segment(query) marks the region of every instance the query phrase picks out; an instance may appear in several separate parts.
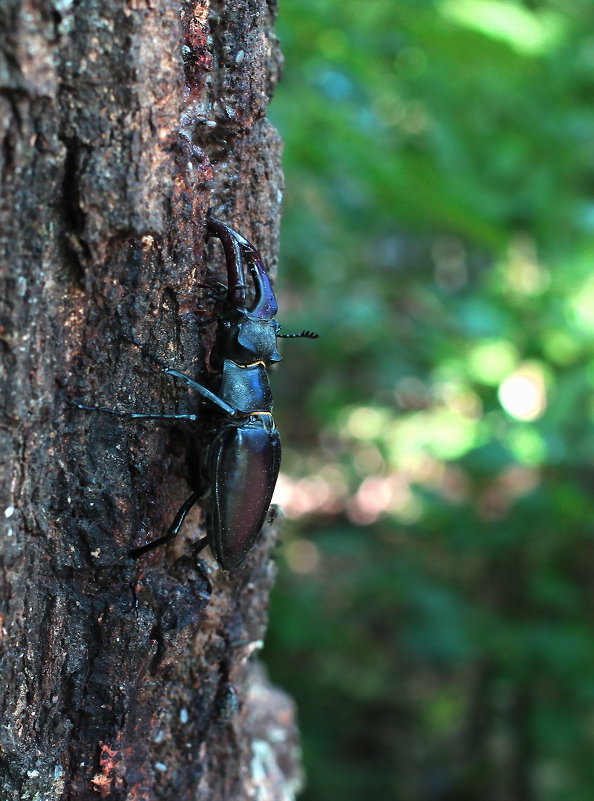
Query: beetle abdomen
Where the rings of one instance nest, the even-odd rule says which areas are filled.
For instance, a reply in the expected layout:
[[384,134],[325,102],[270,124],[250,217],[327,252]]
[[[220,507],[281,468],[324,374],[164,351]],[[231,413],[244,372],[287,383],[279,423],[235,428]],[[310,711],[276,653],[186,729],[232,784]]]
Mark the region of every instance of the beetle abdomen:
[[213,495],[209,533],[209,542],[221,567],[225,570],[232,570],[239,565],[258,538],[268,510],[278,475],[281,452],[279,435],[270,415],[263,415],[248,423],[225,426],[212,446],[212,468],[214,472]]

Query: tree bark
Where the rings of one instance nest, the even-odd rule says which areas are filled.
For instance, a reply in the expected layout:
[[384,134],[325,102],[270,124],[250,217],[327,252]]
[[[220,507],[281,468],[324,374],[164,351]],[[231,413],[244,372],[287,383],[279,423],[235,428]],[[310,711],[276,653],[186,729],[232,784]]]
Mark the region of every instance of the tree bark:
[[269,525],[245,565],[230,575],[222,572],[207,551],[204,559],[192,558],[189,543],[204,534],[200,507],[195,507],[177,541],[133,562],[127,550],[165,532],[189,492],[188,467],[204,446],[187,427],[134,422],[75,408],[69,397],[121,410],[195,412],[195,399],[160,371],[152,357],[202,380],[217,324],[207,283],[226,279],[222,256],[214,245],[204,248],[205,218],[208,207],[258,245],[275,274],[281,185],[279,138],[264,116],[281,60],[273,32],[275,0],[5,0],[0,7],[2,30],[0,74],[2,280],[0,334],[2,344],[0,506],[2,577],[0,779],[1,801],[33,799],[154,801],[292,799],[300,780],[292,702],[268,684],[254,657],[264,636],[268,595],[275,573],[270,557],[276,534]]

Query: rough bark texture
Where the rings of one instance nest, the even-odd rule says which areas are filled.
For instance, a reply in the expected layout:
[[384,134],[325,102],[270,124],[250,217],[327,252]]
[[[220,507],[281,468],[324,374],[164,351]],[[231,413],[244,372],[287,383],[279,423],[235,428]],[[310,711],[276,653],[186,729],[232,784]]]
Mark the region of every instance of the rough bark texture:
[[165,412],[193,411],[194,398],[158,371],[146,352],[201,380],[216,327],[212,301],[202,283],[225,277],[220,251],[203,243],[208,206],[258,244],[274,273],[281,188],[278,136],[265,119],[265,110],[280,67],[273,32],[274,0],[5,0],[0,5],[1,266],[0,331],[3,376],[0,403],[2,571],[0,799],[101,799],[137,801],[292,799],[298,780],[293,712],[289,699],[268,686],[253,658],[265,631],[267,598],[275,572],[269,555],[276,535],[269,527],[245,565],[230,576],[220,572],[208,551],[203,561],[191,558],[188,542],[204,534],[197,506],[178,541],[133,563],[126,550],[164,532],[189,491],[188,464],[204,445],[186,428],[125,421],[72,408],[68,396],[119,409]]

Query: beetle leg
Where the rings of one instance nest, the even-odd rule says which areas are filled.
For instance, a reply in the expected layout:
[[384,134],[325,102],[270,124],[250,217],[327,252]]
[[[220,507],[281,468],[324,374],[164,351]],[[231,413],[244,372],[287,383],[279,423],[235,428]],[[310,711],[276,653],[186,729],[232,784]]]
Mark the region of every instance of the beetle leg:
[[176,370],[168,369],[163,372],[182,381],[195,390],[205,398],[216,405],[232,417],[236,417],[238,413],[238,410],[200,384],[196,382],[186,375]]
[[184,503],[179,509],[173,522],[165,535],[143,545],[129,550],[128,555],[133,558],[137,558],[150,551],[168,542],[177,536],[189,511],[200,496],[200,492],[194,492]]
[[208,290],[206,296],[208,298],[220,302],[224,299],[227,293],[228,289],[226,285],[219,281],[215,281],[208,283],[198,283],[194,285]]
[[213,590],[210,578],[207,572],[202,566],[200,561],[197,557],[208,544],[208,537],[205,536],[193,544],[191,550],[192,550],[192,554],[195,558],[195,568],[204,580],[208,589],[208,600],[209,600]]
[[164,373],[182,381],[198,392],[205,398],[209,400],[231,416],[236,416],[237,410],[233,407],[221,399],[209,390],[196,382],[188,376],[174,369],[168,367],[166,363],[162,361],[144,349],[144,347],[138,341],[133,338],[126,338],[126,341],[137,346],[142,353],[155,363],[162,367]]
[[195,542],[192,546],[192,551],[194,555],[198,555],[208,544],[208,537],[206,536]]
[[93,406],[84,404],[72,399],[69,399],[73,405],[80,409],[93,411],[97,411],[131,419],[178,420],[183,420],[195,422],[199,419],[198,415],[188,414],[162,414],[140,413],[124,412],[104,407]]

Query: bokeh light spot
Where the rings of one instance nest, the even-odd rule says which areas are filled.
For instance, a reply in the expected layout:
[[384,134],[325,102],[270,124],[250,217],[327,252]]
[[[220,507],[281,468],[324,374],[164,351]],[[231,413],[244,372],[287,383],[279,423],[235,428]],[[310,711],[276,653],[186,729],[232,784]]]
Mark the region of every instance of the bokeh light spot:
[[513,373],[505,379],[499,388],[498,395],[500,402],[506,412],[516,419],[529,422],[540,418],[546,409],[547,402],[544,373],[537,363],[524,363]]
[[358,439],[369,440],[377,437],[380,433],[385,423],[385,416],[377,409],[369,407],[359,407],[352,411],[348,417],[347,426],[348,432],[354,437]]
[[533,466],[541,465],[545,461],[547,454],[546,444],[540,434],[532,427],[523,427],[509,433],[509,446],[516,459],[524,465]]
[[444,0],[441,4],[442,13],[461,24],[479,31],[492,38],[505,41],[517,51],[532,54],[540,53],[557,40],[562,32],[561,17],[551,12],[537,14],[518,5],[502,0]]
[[468,356],[468,369],[475,380],[487,385],[496,386],[513,371],[519,360],[519,355],[516,348],[510,342],[503,340],[491,340],[480,343],[471,350]]
[[321,560],[320,552],[317,546],[309,540],[302,538],[297,538],[288,543],[285,549],[285,557],[287,564],[292,571],[296,573],[303,574],[313,573],[319,568]]
[[583,283],[579,289],[574,295],[569,302],[571,315],[576,323],[586,332],[590,332],[594,331],[594,277],[590,277],[587,281]]

